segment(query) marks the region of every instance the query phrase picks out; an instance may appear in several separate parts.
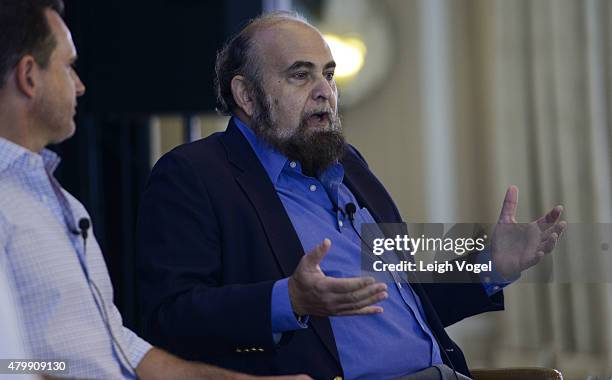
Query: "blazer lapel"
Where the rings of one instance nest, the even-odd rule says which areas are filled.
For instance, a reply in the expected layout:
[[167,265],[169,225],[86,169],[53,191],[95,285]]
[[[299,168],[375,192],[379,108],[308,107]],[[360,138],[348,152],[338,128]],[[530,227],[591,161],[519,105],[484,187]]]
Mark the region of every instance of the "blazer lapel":
[[[384,187],[369,170],[364,162],[356,156],[352,147],[347,146],[346,152],[341,162],[344,166],[345,172],[344,182],[354,195],[361,206],[366,207],[374,219],[378,223],[401,223],[402,219],[393,201]],[[363,194],[369,194],[366,199]]]
[[[259,218],[269,244],[282,272],[283,276],[288,277],[292,275],[304,253],[302,245],[289,217],[268,175],[246,139],[235,124],[231,121],[222,140],[227,152],[229,161],[239,169],[236,180],[253,206]],[[332,329],[328,318],[311,318],[310,323],[313,328],[335,360],[340,363]]]

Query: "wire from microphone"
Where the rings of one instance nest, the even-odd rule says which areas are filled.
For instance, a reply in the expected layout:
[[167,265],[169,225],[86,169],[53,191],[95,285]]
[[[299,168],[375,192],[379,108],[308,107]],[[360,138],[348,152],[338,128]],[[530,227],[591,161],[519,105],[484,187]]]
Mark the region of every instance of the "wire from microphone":
[[[112,340],[118,349],[119,353],[125,362],[124,365],[127,364],[128,368],[137,380],[139,377],[136,371],[115,335],[110,324],[110,319],[104,299],[100,290],[93,280],[86,274],[87,281],[94,292],[94,299],[97,304],[99,299],[99,306],[103,322]],[[81,235],[83,239],[83,255],[86,256],[88,231],[91,226],[90,220],[84,217],[78,220],[78,230],[72,230],[71,232],[76,235]]]

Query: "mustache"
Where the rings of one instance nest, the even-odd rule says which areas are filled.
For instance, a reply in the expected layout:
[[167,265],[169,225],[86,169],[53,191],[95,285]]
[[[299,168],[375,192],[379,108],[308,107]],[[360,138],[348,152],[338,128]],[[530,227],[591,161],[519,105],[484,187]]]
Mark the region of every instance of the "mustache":
[[326,115],[330,121],[335,119],[337,115],[335,111],[330,107],[325,107],[327,108],[322,108],[309,111],[304,114],[302,119],[305,120],[315,115],[320,116]]

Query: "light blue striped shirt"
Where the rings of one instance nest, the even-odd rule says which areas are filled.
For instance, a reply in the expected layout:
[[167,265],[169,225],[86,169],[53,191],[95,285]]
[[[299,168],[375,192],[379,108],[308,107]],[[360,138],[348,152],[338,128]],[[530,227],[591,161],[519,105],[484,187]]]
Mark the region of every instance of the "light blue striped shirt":
[[[23,330],[19,321],[15,306],[15,302],[13,297],[14,293],[10,285],[4,269],[4,264],[0,257],[0,352],[0,359],[22,359],[27,357],[22,334]],[[6,373],[7,374],[0,374],[0,380],[34,380],[37,378],[32,375],[18,375]]]
[[123,326],[121,315],[113,303],[113,289],[99,245],[90,230],[85,254],[83,239],[72,232],[80,219],[90,217],[81,203],[60,187],[52,175],[60,160],[53,152],[46,150],[37,154],[0,137],[0,261],[7,271],[17,296],[17,305],[23,317],[27,347],[33,359],[46,360],[68,360],[71,377],[105,379],[128,379],[133,378],[123,361],[104,324],[100,308],[102,303],[96,300],[87,279],[87,275],[100,290],[106,308],[111,330],[134,368],[152,346]]

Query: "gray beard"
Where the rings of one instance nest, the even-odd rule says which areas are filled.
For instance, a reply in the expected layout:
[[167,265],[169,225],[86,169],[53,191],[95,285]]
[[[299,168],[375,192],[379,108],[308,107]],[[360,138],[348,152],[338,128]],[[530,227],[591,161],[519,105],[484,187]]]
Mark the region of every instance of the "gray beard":
[[282,137],[280,127],[273,121],[271,113],[271,105],[266,100],[265,94],[261,93],[255,95],[256,102],[252,120],[252,128],[257,135],[291,160],[300,162],[304,174],[309,176],[316,177],[331,165],[337,162],[344,155],[346,143],[343,135],[339,117],[329,114],[329,128],[323,131],[308,132],[307,118],[302,119],[298,128],[289,138]]

